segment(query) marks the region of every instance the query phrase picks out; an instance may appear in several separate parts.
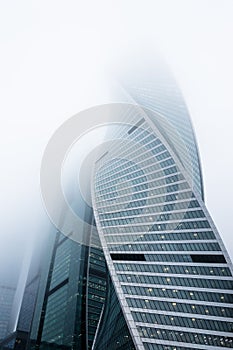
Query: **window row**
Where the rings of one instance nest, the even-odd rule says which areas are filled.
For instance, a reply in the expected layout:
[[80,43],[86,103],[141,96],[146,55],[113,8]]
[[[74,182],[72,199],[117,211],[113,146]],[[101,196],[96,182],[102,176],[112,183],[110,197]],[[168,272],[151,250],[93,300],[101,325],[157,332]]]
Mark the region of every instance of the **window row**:
[[[137,170],[132,171],[124,170],[124,172],[123,170],[119,176],[119,173],[112,175],[111,174],[110,180],[106,180],[106,178],[102,178],[104,179],[98,182],[101,183],[105,183],[105,185],[109,183],[109,184],[116,179],[120,180],[120,179],[124,178],[127,173],[128,175],[131,179],[139,175]],[[175,165],[174,160],[170,158],[169,159],[161,161],[156,162],[156,166],[160,165],[161,168],[164,168],[171,165]],[[143,171],[151,172],[155,170],[155,165],[153,162],[152,166],[150,161],[149,165],[143,168]]]
[[205,231],[197,232],[199,231],[195,232],[181,232],[163,233],[165,234],[157,233],[141,233],[132,235],[132,234],[126,235],[128,234],[123,234],[109,235],[105,234],[105,238],[108,243],[119,242],[123,242],[128,240],[139,241],[172,241],[193,240],[207,240],[216,239],[214,233],[211,231]]
[[[208,221],[199,221],[195,220],[197,221],[182,222],[178,224],[175,228],[177,230],[195,229],[199,229],[210,228],[210,225]],[[174,224],[170,223],[168,224],[156,224],[152,227],[151,231],[164,231],[174,229]]]
[[148,213],[156,213],[169,212],[174,210],[178,211],[179,210],[185,209],[188,211],[192,210],[194,208],[199,209],[200,207],[198,202],[197,201],[190,198],[189,200],[177,202],[173,202],[168,204],[163,203],[154,205],[152,204],[148,205],[148,202],[145,209],[145,201],[143,201],[144,205],[142,206],[135,207],[127,206],[126,210],[122,205],[122,209],[121,211],[117,210],[106,211],[100,210],[100,218],[106,218],[110,219],[115,217],[124,216],[130,216],[137,215],[138,211],[142,209],[145,214]]
[[123,245],[119,242],[120,246],[116,245],[109,244],[108,247],[110,250],[119,251],[148,251],[146,252],[155,251],[221,251],[221,249],[218,243],[207,242],[203,241],[203,243],[163,243],[159,244],[153,243],[148,243],[146,244],[138,242],[133,242],[129,244]]
[[[123,195],[118,195],[117,191],[110,194],[103,195],[102,197],[97,197],[96,203],[97,202],[98,207],[105,203],[106,200],[116,200],[117,198],[118,202],[121,197],[121,202],[123,203],[127,202],[130,203],[132,199],[132,194],[133,196],[133,200],[144,198],[147,199],[148,196],[152,197],[161,195],[165,196],[164,195],[168,196],[170,193],[175,192],[179,192],[190,188],[187,182],[183,181],[173,185],[165,185],[161,187],[157,188],[148,189],[147,191],[136,192],[130,193],[125,192]],[[180,193],[178,193],[178,198],[180,198]],[[157,199],[153,203],[157,203]],[[105,207],[109,208],[108,206]]]
[[193,266],[171,265],[144,264],[142,263],[114,263],[114,266],[117,271],[121,271],[144,272],[162,273],[181,274],[198,275],[221,276],[231,276],[231,272],[229,268],[217,267]]
[[[136,192],[148,189],[148,185],[150,184],[150,187],[154,187],[154,188],[167,184],[169,184],[174,183],[185,179],[184,178],[182,174],[176,174],[171,176],[155,179],[149,181],[147,177],[145,176],[136,179],[132,179],[130,185],[132,189]],[[100,197],[104,194],[109,194],[112,192],[116,192],[116,185],[119,183],[116,181],[108,187],[103,187],[103,189],[99,190],[98,191],[98,197]],[[118,195],[119,195],[125,192],[124,191],[128,190],[129,186],[128,180],[126,178],[125,182],[121,182],[121,189],[117,191]]]
[[187,290],[172,288],[173,289],[167,288],[160,288],[148,286],[149,287],[143,287],[128,285],[122,285],[122,288],[125,294],[133,295],[150,296],[154,296],[156,297],[167,298],[186,299],[203,301],[221,303],[228,303],[233,304],[233,294],[222,293],[218,293],[205,291],[201,292],[202,291],[196,291],[195,289]]
[[[185,254],[185,252],[182,254],[173,252],[173,254],[158,254],[157,252],[154,254],[144,254],[146,261],[168,262],[194,262],[193,255],[187,254]],[[227,262],[222,262],[222,259],[223,255],[221,254],[215,254],[214,256],[216,259],[217,263],[225,264]],[[207,258],[208,260],[209,255],[204,252],[202,254],[203,259]],[[216,263],[212,261],[206,261],[204,262],[214,263]]]
[[[153,213],[145,213],[144,211],[140,217],[135,217],[138,213],[139,212],[135,209],[132,213],[132,210],[130,213],[126,211],[116,213],[112,214],[100,214],[100,220],[103,226],[122,225],[129,223],[131,223],[132,222],[127,220],[131,219],[138,219],[137,221],[141,223],[154,221],[161,222],[171,220],[184,220],[196,218],[202,218],[206,216],[202,210],[192,210],[176,212],[172,212],[159,214]],[[109,216],[113,216],[110,219]]]
[[188,347],[183,347],[171,345],[164,345],[153,343],[151,343],[147,342],[149,343],[144,343],[145,350],[194,350],[192,346],[192,348]]
[[167,311],[183,313],[186,313],[215,316],[232,318],[233,309],[229,308],[215,306],[199,305],[195,304],[195,301],[193,304],[189,304],[173,302],[169,302],[154,300],[145,299],[141,299],[127,298],[127,302],[130,308],[135,308]]
[[[161,203],[163,204],[167,202],[173,202],[177,203],[178,201],[185,200],[192,200],[190,199],[194,197],[193,196],[190,191],[191,190],[183,190],[178,192],[174,190],[174,193],[169,193],[169,194],[165,192],[161,194],[156,194],[154,191],[152,192],[153,196],[146,198],[147,203],[148,207],[150,205],[156,205]],[[109,211],[110,209],[115,210],[121,210],[126,204],[128,209],[129,208],[140,207],[145,205],[145,200],[138,200],[136,197],[133,201],[132,198],[126,198],[126,200],[122,200],[120,204],[112,203],[108,203],[107,205],[103,202],[101,205],[100,202],[97,206],[99,210],[104,209],[106,210],[104,211]]]
[[[180,176],[181,173],[177,171],[177,167],[173,165],[171,166],[170,166],[161,170],[160,169],[160,168],[155,171],[155,169],[150,173],[147,172],[147,180],[150,181],[158,179],[165,179],[171,175],[176,175]],[[104,189],[110,188],[114,185],[118,183],[118,178],[111,182],[110,186],[107,187],[104,181],[101,185],[98,181],[96,177],[96,187],[98,191],[100,191]],[[143,174],[141,175],[133,178],[133,180],[135,184],[145,182],[144,178],[142,178]],[[127,182],[129,180],[125,179],[122,179],[121,183],[123,184]]]
[[184,342],[195,344],[199,344],[224,347],[232,348],[233,340],[233,338],[227,337],[215,336],[217,335],[203,334],[197,333],[185,332],[170,330],[162,330],[151,328],[142,327],[138,327],[139,329],[139,334],[143,337],[153,338],[167,340],[171,341]]
[[231,280],[209,279],[181,277],[177,277],[169,276],[171,277],[155,276],[143,275],[139,275],[131,274],[133,275],[118,274],[118,279],[122,282],[138,283],[151,285],[152,284],[166,285],[179,286],[193,287],[211,289],[226,289],[231,290],[233,287],[233,281]]
[[136,312],[132,312],[133,317],[136,322],[139,322],[155,324],[172,326],[177,327],[192,328],[201,329],[205,329],[223,332],[233,332],[233,322],[219,321],[211,320],[192,317],[192,318],[188,317],[184,317],[171,315],[159,314],[150,313]]

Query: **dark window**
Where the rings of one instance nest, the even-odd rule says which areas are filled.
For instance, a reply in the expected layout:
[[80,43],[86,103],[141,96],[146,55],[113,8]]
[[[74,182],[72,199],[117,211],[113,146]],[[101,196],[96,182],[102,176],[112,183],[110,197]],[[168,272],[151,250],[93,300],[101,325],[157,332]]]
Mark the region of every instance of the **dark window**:
[[210,263],[226,263],[225,257],[222,255],[191,255],[191,258],[193,262],[197,262]]
[[112,260],[116,260],[129,261],[146,261],[144,254],[120,254],[114,253],[116,254],[111,254],[111,256]]

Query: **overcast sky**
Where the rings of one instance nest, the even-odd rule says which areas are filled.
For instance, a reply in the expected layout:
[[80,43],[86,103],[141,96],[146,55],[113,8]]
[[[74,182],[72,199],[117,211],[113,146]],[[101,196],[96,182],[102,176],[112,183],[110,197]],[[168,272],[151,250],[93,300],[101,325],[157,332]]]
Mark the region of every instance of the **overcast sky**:
[[1,120],[0,137],[1,142],[0,155],[1,162],[0,201],[1,216],[0,223],[0,261],[1,265],[0,272],[8,265],[13,256],[18,257],[30,238],[40,230],[40,222],[44,214],[39,191],[39,173],[42,154],[49,139],[58,126],[68,118],[87,107],[108,102],[108,89],[105,79],[109,63],[125,56],[131,47],[141,50],[146,46],[160,53],[170,66],[184,95],[194,126],[200,150],[205,189],[206,204],[232,257],[233,257],[232,232],[233,227],[231,199],[233,195],[232,183],[233,175],[233,160],[232,156],[233,142],[232,130],[233,102],[232,90],[233,74],[233,50],[232,46],[233,30],[233,0],[219,0],[140,0],[76,1],[46,0],[35,1],[17,0],[6,1],[0,0],[0,94],[1,98],[0,111]]

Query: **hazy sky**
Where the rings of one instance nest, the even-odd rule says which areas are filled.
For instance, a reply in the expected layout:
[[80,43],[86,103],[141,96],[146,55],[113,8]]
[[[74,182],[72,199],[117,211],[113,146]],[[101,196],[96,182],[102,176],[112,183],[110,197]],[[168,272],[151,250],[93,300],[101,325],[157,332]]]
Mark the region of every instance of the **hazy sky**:
[[232,45],[233,31],[233,1],[219,0],[152,0],[82,1],[72,0],[8,1],[0,0],[0,94],[1,98],[0,111],[1,120],[0,137],[1,142],[0,155],[1,162],[0,201],[1,216],[0,223],[0,267],[0,274],[13,256],[17,257],[24,248],[28,240],[41,230],[40,222],[43,212],[39,189],[39,173],[42,154],[49,139],[58,126],[68,118],[87,107],[108,102],[108,90],[105,79],[110,62],[124,57],[131,47],[142,51],[146,46],[161,53],[171,68],[183,93],[191,115],[199,146],[203,170],[206,204],[232,257],[233,257],[232,232],[233,227],[231,199],[233,195],[232,183],[233,175],[233,160],[232,156],[233,142],[233,98],[232,94],[233,70],[233,49]]

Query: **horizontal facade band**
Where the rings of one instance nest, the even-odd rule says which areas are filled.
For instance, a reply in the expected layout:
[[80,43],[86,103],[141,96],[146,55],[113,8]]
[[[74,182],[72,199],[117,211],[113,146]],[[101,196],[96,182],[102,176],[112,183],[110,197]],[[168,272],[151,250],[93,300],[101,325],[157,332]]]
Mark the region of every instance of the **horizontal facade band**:
[[210,345],[197,344],[181,342],[173,341],[161,340],[149,338],[142,338],[142,342],[145,343],[151,343],[165,345],[171,346],[176,347],[174,346],[182,347],[186,347],[190,349],[207,350],[229,350],[229,347],[225,347],[221,346],[222,347]]
[[[170,165],[176,165],[173,159],[172,160],[171,156],[170,156],[166,158],[158,161],[157,160],[156,165],[160,164],[166,161],[171,160],[171,164],[167,164]],[[104,177],[102,181],[106,184],[110,184],[115,178],[109,179],[111,180],[106,181],[107,178],[110,178],[108,177],[105,178]],[[150,163],[149,165],[144,167],[141,170],[145,171],[151,167],[153,166]],[[118,181],[122,178],[124,178],[126,174],[122,174],[121,176],[117,176],[116,178]],[[130,175],[132,175],[138,172],[138,169],[131,172],[130,171]],[[122,171],[118,171],[120,172],[113,174],[116,175]],[[98,180],[96,180],[97,186],[98,184]],[[161,169],[159,170],[162,170],[162,166]]]
[[[148,276],[157,276],[170,277],[174,275],[174,277],[183,278],[202,279],[216,280],[223,281],[233,281],[232,276],[227,277],[229,276],[210,275],[203,275],[183,274],[177,274],[165,273],[167,272],[161,273],[146,272],[136,271],[137,275]],[[135,271],[124,271],[120,270],[122,271],[117,271],[117,274],[122,275],[135,275]],[[140,263],[141,262],[137,263],[140,264]]]
[[[138,182],[136,185],[143,185],[148,184],[159,181],[163,180],[166,182],[167,179],[171,179],[175,177],[182,177],[183,180],[183,176],[181,172],[176,170],[175,172],[172,172],[166,175],[164,174],[163,176],[155,177],[149,180],[147,179],[147,181]],[[140,175],[138,177],[134,177],[133,180],[139,180],[140,178],[144,179],[145,177],[147,178],[153,175],[157,174],[166,170],[166,168],[158,170],[157,172],[153,172]],[[103,189],[99,188],[98,184],[97,186],[97,189],[98,193],[105,191],[109,189],[111,190],[112,189],[112,185],[110,186],[104,186],[103,184]],[[121,182],[121,186],[123,184],[127,184],[129,180],[125,179],[127,180]],[[121,190],[127,189],[130,187],[126,186],[125,187],[121,187],[120,191]],[[176,182],[174,181],[169,184],[175,184]],[[106,192],[106,194],[112,193],[113,191],[111,192]],[[174,167],[174,164],[173,166],[169,166],[168,168]],[[181,179],[181,178],[179,179],[180,181]],[[176,180],[177,181],[178,181],[178,179]]]
[[[153,240],[145,241],[141,241],[143,240],[137,241],[133,241],[135,240],[129,241],[124,241],[112,242],[108,242],[111,247],[115,245],[124,245],[128,244],[132,245],[141,244],[164,244],[169,243],[173,244],[190,243],[190,244],[197,243],[207,243],[205,239],[200,240],[196,239],[194,240],[159,240],[151,241]],[[208,243],[218,243],[218,240],[216,239],[210,239],[209,238]],[[150,232],[147,233],[150,234]]]
[[166,325],[154,324],[150,323],[136,322],[137,327],[138,326],[154,328],[159,329],[164,329],[168,330],[194,333],[204,334],[227,337],[232,337],[232,333],[228,332],[217,331],[204,329],[196,328],[187,328],[183,327]]
[[[191,191],[188,187],[188,189],[177,190],[164,194],[152,194],[154,195],[149,198],[152,200],[158,198],[160,198],[165,197],[166,200],[166,195],[167,196],[170,195],[179,196],[183,194],[187,194],[187,195],[190,199],[190,191]],[[104,205],[99,205],[100,201],[98,204],[98,211],[99,209],[108,208],[108,209],[111,208],[113,206],[125,204],[127,203],[128,205],[129,201],[127,200],[126,201],[120,202],[116,204],[117,203],[112,204],[108,203],[108,205],[102,206]],[[138,199],[134,199],[130,200],[131,204],[132,203],[136,202],[143,199],[141,198],[136,198]],[[164,201],[161,203],[165,203]]]
[[[170,220],[164,220],[152,222],[150,221],[140,223],[133,223],[134,228],[135,227],[140,226],[150,226],[155,224],[159,225],[166,224],[180,224],[192,222],[198,222],[209,223],[207,219],[208,218],[203,217],[201,218],[194,218],[182,219],[182,221],[178,219]],[[132,223],[128,222],[130,223],[111,225],[105,226],[104,225],[103,230],[109,228],[116,228],[125,227],[132,226]],[[115,220],[117,220],[116,218]],[[152,232],[151,230],[150,232]],[[101,220],[100,221],[101,223]]]
[[[143,179],[144,179],[146,175],[147,179],[149,177],[154,176],[159,173],[164,172],[165,172],[170,169],[170,172],[168,174],[161,177],[155,177],[151,180],[149,181],[155,181],[159,180],[173,176],[178,176],[183,173],[181,173],[174,164],[171,164],[157,170],[146,172],[146,174],[140,174],[134,177],[133,176],[133,180],[138,180],[142,178]],[[97,191],[101,191],[104,189],[112,189],[112,182],[109,182],[111,185],[107,186],[106,187],[104,182],[103,181],[103,185],[101,183],[101,185],[97,183],[96,185]],[[121,180],[121,184],[128,183],[129,179],[126,179],[122,181]],[[104,186],[103,189],[99,187],[102,186]],[[171,170],[172,168],[174,168],[172,172]],[[143,182],[140,182],[140,184],[143,184]],[[116,182],[118,179],[117,177]]]
[[[129,251],[124,251],[125,255],[127,252],[128,254],[133,253],[155,255],[162,255],[171,254],[180,255],[184,254],[191,255],[195,253],[196,254],[202,255],[200,254],[206,255],[210,255],[208,254],[215,255],[222,255],[222,253],[221,251],[183,251],[185,250],[179,251],[162,251],[164,250],[158,251],[153,251],[143,250],[145,251],[140,250],[136,251],[128,250]],[[110,250],[111,254],[115,254],[119,253],[119,251]],[[106,247],[108,248],[107,244]]]
[[203,301],[192,299],[193,300],[187,299],[169,298],[165,298],[141,295],[136,295],[126,294],[125,292],[125,298],[128,299],[134,299],[147,300],[160,301],[170,303],[191,304],[196,305],[213,306],[225,308],[232,308],[232,316],[233,314],[233,306],[232,304],[222,303],[213,302]]
[[[162,235],[166,236],[166,234],[171,234],[171,233],[175,235],[177,232],[177,234],[182,233],[190,233],[192,234],[202,232],[212,232],[214,231],[210,228],[204,228],[206,229],[200,228],[196,228],[198,229],[193,229],[175,230],[169,230],[165,232],[157,231],[149,231],[145,232],[145,231],[131,233],[133,236],[142,235],[152,234],[155,235]],[[111,233],[104,232],[104,236],[119,236],[130,235],[130,233],[131,232],[121,233],[123,232]],[[102,229],[104,229],[103,227]]]
[[[145,190],[145,189],[137,191],[134,191],[131,193],[136,194],[137,194],[145,192],[153,191],[167,188],[167,187],[176,185],[185,184],[183,183],[187,184],[187,186],[186,188],[191,190],[189,185],[188,184],[186,180],[180,180],[175,183],[166,183],[163,185],[153,187],[149,187],[151,188]],[[103,197],[109,195],[107,194],[103,195],[98,195],[96,201],[97,205],[98,204],[106,200],[108,198],[101,198]],[[125,198],[125,197],[129,196],[129,194],[125,194],[123,195],[117,196],[117,199],[121,198]],[[179,189],[178,189],[175,191],[179,193]],[[166,192],[167,195],[171,193],[170,192]],[[115,192],[112,192],[108,194],[110,194]],[[130,186],[129,188],[131,188]]]
[[[202,267],[203,267],[203,264],[201,263],[187,262],[168,262],[150,261],[140,261],[139,264],[142,265],[147,265],[151,266],[155,265],[159,265],[167,267],[178,266]],[[204,267],[218,267],[223,268],[230,267],[230,265],[228,264],[222,263],[224,264],[217,264],[205,263]],[[124,261],[119,260],[118,262],[117,260],[117,264],[121,264],[124,265],[127,263]],[[127,264],[130,264],[135,265],[135,261],[131,261],[129,260],[128,259]]]
[[[149,204],[146,205],[147,208],[153,208],[160,207],[166,205],[166,206],[169,205],[180,204],[188,202],[191,203],[191,202],[195,202],[197,201],[196,198],[192,197],[193,198],[183,199],[179,199],[175,201],[166,201],[166,203],[162,202],[162,205],[161,203]],[[105,214],[112,214],[117,213],[123,211],[118,209],[117,210],[105,211],[101,212],[101,210],[99,211],[100,213],[100,215]],[[132,211],[135,209],[145,209],[145,206],[141,206],[143,205],[140,206],[131,208],[127,208],[127,211]],[[194,210],[192,209],[196,207],[192,207],[188,209]],[[201,208],[198,203],[198,208],[202,209]],[[160,213],[164,213],[162,212],[157,212]],[[163,196],[166,197],[166,195]]]
[[[185,208],[174,210],[156,212],[152,213],[144,212],[142,213],[140,219],[142,218],[151,217],[154,219],[153,217],[155,217],[155,218],[159,215],[165,215],[167,214],[172,216],[174,214],[179,214],[184,215],[188,212],[195,212],[193,213],[199,212],[197,213],[201,212],[202,213],[203,211],[201,207],[190,208],[186,207],[188,208]],[[113,220],[130,219],[135,219],[135,215],[125,215],[123,216],[117,216],[109,218],[100,218],[100,222],[103,223],[107,221]],[[119,212],[125,211],[128,211],[128,209],[123,209]],[[139,208],[135,207],[131,210],[136,210]],[[205,218],[204,214],[203,212],[203,216],[198,219]],[[195,217],[191,218],[197,220],[198,218],[199,217]],[[141,207],[145,209],[148,208],[146,207],[148,206]],[[104,213],[99,215],[109,215]],[[161,221],[157,221],[156,219],[156,223]],[[151,224],[151,221],[147,221],[150,222]],[[168,220],[165,221],[168,222]]]
[[[181,286],[172,285],[148,284],[144,283],[128,282],[120,282],[121,285],[130,286],[140,287],[144,287],[148,288],[149,287],[161,289],[173,289],[190,291],[194,291],[206,292],[206,288],[197,287]],[[208,293],[212,293],[211,292],[216,293],[223,294],[221,293],[229,294],[233,294],[233,290],[231,289],[223,289],[209,288],[208,291]]]
[[141,313],[145,313],[162,315],[177,316],[190,318],[194,318],[198,319],[215,321],[228,322],[233,322],[233,318],[224,317],[209,315],[199,314],[191,313],[173,312],[166,310],[167,311],[153,309],[149,309],[137,308],[132,307],[130,308],[131,312]]

